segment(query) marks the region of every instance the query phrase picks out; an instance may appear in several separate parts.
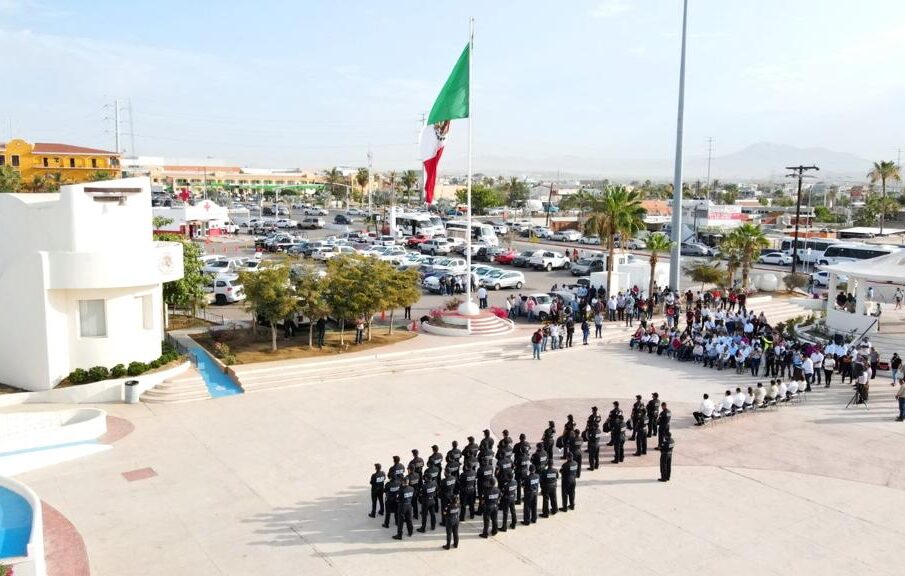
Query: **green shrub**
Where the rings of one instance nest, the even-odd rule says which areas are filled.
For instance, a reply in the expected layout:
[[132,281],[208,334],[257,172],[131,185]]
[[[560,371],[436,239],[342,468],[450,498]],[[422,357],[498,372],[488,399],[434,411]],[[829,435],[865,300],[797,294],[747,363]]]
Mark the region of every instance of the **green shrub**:
[[83,384],[89,382],[89,376],[88,372],[81,368],[77,368],[70,373],[67,378],[71,384]]
[[128,376],[137,376],[147,371],[148,369],[148,365],[142,362],[134,361],[128,365],[127,372]]
[[106,367],[102,366],[96,366],[89,369],[88,373],[89,381],[91,382],[95,382],[108,379],[110,376],[110,372]]
[[126,367],[121,363],[114,366],[110,371],[110,378],[121,378],[126,376],[127,372]]
[[157,358],[149,363],[148,366],[149,369],[155,369],[160,367],[161,365],[161,358]]

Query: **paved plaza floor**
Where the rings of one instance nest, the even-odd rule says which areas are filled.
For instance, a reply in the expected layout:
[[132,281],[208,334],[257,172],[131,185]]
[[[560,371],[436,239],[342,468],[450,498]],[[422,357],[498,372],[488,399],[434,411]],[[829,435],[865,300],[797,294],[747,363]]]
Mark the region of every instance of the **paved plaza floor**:
[[[805,402],[703,428],[692,427],[690,414],[704,391],[719,396],[729,386],[754,384],[753,379],[629,351],[623,343],[544,354],[542,361],[520,360],[327,384],[313,384],[186,404],[103,406],[114,416],[128,420],[135,428],[105,452],[19,476],[78,529],[84,540],[94,576],[259,574],[263,575],[464,574],[669,574],[900,574],[905,531],[905,424],[895,422],[893,387],[875,380],[869,408],[845,408],[849,387],[818,388]],[[452,440],[505,428],[537,440],[548,419],[556,420],[559,430],[569,412],[582,424],[594,403],[605,413],[616,398],[628,409],[636,392],[648,397],[655,390],[672,406],[676,447],[672,482],[658,483],[657,452],[635,459],[627,443],[625,465],[612,466],[610,449],[604,448],[600,470],[583,473],[578,485],[576,510],[483,541],[477,519],[464,522],[459,550],[444,552],[442,529],[399,542],[369,517],[368,479],[375,461],[388,466],[394,453],[407,462],[414,447],[426,457],[435,442],[444,453]]]

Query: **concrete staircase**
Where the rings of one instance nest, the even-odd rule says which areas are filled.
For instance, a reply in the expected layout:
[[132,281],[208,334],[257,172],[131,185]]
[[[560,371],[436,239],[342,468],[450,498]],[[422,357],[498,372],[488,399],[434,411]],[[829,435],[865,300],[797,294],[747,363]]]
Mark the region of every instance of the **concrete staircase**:
[[474,336],[501,335],[513,331],[515,325],[511,320],[500,318],[492,314],[483,316],[469,320],[469,324],[470,334]]
[[140,400],[149,403],[178,403],[209,399],[211,398],[206,385],[197,369],[193,367],[183,373],[165,381],[141,395]]

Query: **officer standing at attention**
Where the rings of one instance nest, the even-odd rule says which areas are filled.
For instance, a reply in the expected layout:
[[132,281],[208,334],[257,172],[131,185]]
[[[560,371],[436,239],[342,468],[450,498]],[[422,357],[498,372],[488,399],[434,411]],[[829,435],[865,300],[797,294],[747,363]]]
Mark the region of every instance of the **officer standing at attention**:
[[672,455],[675,443],[670,433],[663,434],[662,431],[659,438],[660,452],[660,477],[658,480],[662,482],[667,482],[670,480]]
[[459,488],[458,490],[461,509],[461,519],[465,519],[466,506],[470,511],[470,518],[474,519],[475,513],[475,507],[477,475],[476,463],[472,463],[466,467],[459,477]]
[[534,466],[535,470],[540,471],[538,472],[545,470],[547,461],[549,459],[543,443],[537,443],[535,451],[531,458],[531,462]]
[[561,467],[560,472],[562,481],[561,485],[562,503],[561,511],[565,512],[569,510],[574,510],[575,488],[577,478],[580,473],[580,465],[574,461],[571,453],[567,455],[567,460]]
[[503,437],[498,441],[498,446],[504,449],[505,451],[510,452],[512,451],[514,443],[512,438],[510,437],[508,429],[504,429],[502,433]]
[[499,486],[502,490],[503,476],[511,476],[514,472],[513,462],[509,453],[504,451],[498,461],[495,475]]
[[371,475],[370,482],[372,507],[368,517],[375,518],[378,505],[379,503],[379,514],[384,516],[384,486],[386,479],[386,475],[382,472],[380,463],[374,463],[375,473]]
[[425,465],[424,460],[419,456],[419,452],[416,448],[411,451],[413,457],[408,464],[411,467],[420,475],[423,475],[423,469]]
[[585,433],[585,437],[587,442],[588,462],[589,466],[588,470],[596,470],[599,466],[599,455],[600,449],[599,445],[600,431],[598,423],[589,417]]
[[394,464],[390,467],[389,474],[390,478],[401,479],[405,474],[405,468],[400,462],[400,456],[393,456],[393,460]]
[[484,436],[481,441],[479,447],[481,456],[491,456],[495,453],[493,451],[494,443],[494,439],[490,435],[490,431],[486,429],[483,432]]
[[517,517],[515,505],[518,491],[517,483],[510,474],[504,476],[503,481],[500,486],[502,511],[502,519],[500,531],[507,532],[507,526],[511,520],[510,528],[514,530],[516,527]]
[[629,439],[630,441],[634,441],[636,437],[636,430],[634,426],[635,421],[637,414],[639,410],[646,410],[641,395],[636,395],[636,400],[632,407],[630,419],[632,424],[632,433]]
[[491,478],[488,486],[485,490],[483,510],[483,531],[479,536],[483,538],[488,538],[488,528],[492,526],[492,531],[489,535],[496,535],[498,531],[498,521],[497,514],[499,501],[501,495],[499,490],[495,485],[493,479]]
[[400,479],[396,477],[391,477],[385,488],[386,512],[383,527],[388,529],[391,515],[398,522],[398,516],[396,515],[399,492],[402,486]]
[[647,437],[657,436],[658,432],[658,428],[657,421],[660,409],[660,402],[658,393],[654,392],[651,397],[646,406],[647,412],[648,426]]
[[594,406],[592,408],[592,413],[589,415],[587,420],[589,425],[593,421],[597,426],[601,426],[601,418],[598,412],[598,407]]
[[480,450],[479,446],[475,442],[473,436],[467,436],[468,443],[463,450],[464,457],[466,462],[470,462],[469,461],[477,463],[477,461]]
[[457,480],[461,470],[461,466],[458,460],[452,459],[447,462],[446,471],[453,475]]
[[531,448],[530,444],[526,439],[526,435],[523,433],[519,435],[519,442],[515,444],[513,448],[513,452],[515,456],[517,461],[522,457],[530,457],[530,452]]
[[437,501],[438,487],[437,482],[435,477],[431,475],[425,475],[420,493],[422,524],[418,531],[422,533],[426,532],[426,527],[429,516],[431,525],[431,530],[435,530],[436,524]]
[[420,474],[415,469],[411,464],[408,467],[408,473],[406,477],[410,486],[414,489],[415,493],[412,503],[413,516],[416,520],[418,517],[418,499],[422,478]]
[[482,513],[484,508],[484,502],[486,495],[486,491],[493,482],[493,477],[494,469],[492,463],[492,457],[488,456],[485,456],[481,465],[477,470],[478,492],[479,500],[478,514]]
[[554,421],[549,421],[547,429],[544,432],[542,438],[544,448],[547,454],[548,459],[552,460],[553,456],[553,452],[556,435],[556,430]]
[[624,461],[625,425],[624,419],[622,411],[618,407],[618,403],[614,402],[615,408],[610,414],[608,422],[614,449],[614,458],[612,463],[619,463]]
[[524,482],[529,473],[530,459],[526,453],[525,455],[518,455],[514,466],[515,470],[515,475],[514,477],[517,483],[517,487],[516,500],[515,504],[518,505],[522,503]]
[[454,440],[452,443],[452,447],[446,454],[446,462],[449,463],[455,462],[456,464],[460,463],[462,452],[458,447],[458,443]]
[[537,498],[540,487],[540,476],[536,473],[536,469],[534,465],[530,465],[528,471],[529,472],[524,482],[524,497],[523,520],[522,522],[525,526],[537,522]]
[[402,540],[403,524],[406,526],[409,538],[413,535],[412,503],[414,498],[414,489],[409,485],[407,477],[402,479],[402,486],[399,492],[397,506],[397,534],[392,537],[398,540]]
[[[670,434],[671,411],[669,410],[666,402],[662,402],[660,406],[660,413],[658,417],[657,427],[659,435]],[[658,443],[657,450],[662,449]]]
[[633,409],[632,421],[633,429],[633,436],[635,437],[636,447],[635,456],[646,455],[647,451],[647,409],[645,405],[642,401],[642,396],[638,394],[636,403]]
[[418,481],[415,483],[409,482],[416,489],[416,495],[413,504],[413,514],[415,519],[419,519],[419,509],[418,504],[420,500],[420,495],[421,481],[423,481],[425,461],[419,456],[419,452],[416,448],[411,450],[413,457],[408,466],[418,475]]
[[567,415],[567,421],[564,425],[562,439],[562,447],[563,451],[561,459],[565,460],[572,451],[572,444],[573,432],[577,427],[572,414]]
[[571,455],[573,461],[577,466],[578,469],[576,474],[576,478],[580,478],[582,463],[582,453],[581,449],[580,434],[576,429],[574,443],[575,447]]
[[[440,488],[441,510],[446,508],[447,504],[451,501],[456,494],[458,480],[451,472],[450,468],[446,467],[445,475],[440,484]],[[443,525],[443,520],[441,515],[441,525]]]
[[448,504],[446,508],[442,511],[443,518],[446,529],[446,543],[442,548],[449,551],[451,543],[453,548],[458,548],[459,538],[459,525],[460,513],[458,497],[454,497]]
[[542,490],[543,504],[541,517],[548,518],[551,514],[555,515],[558,510],[556,490],[559,474],[556,470],[552,459],[547,459],[547,469],[542,473]]
[[427,460],[427,465],[437,467],[438,469],[442,469],[443,462],[444,460],[443,455],[439,451],[439,447],[436,445],[432,445],[432,452]]

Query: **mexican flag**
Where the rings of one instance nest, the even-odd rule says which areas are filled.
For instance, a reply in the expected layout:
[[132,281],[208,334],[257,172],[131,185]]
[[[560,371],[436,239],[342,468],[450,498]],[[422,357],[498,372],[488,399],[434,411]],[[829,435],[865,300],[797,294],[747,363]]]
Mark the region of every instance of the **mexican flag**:
[[469,117],[469,63],[471,46],[469,43],[462,53],[442,89],[431,110],[421,135],[420,144],[424,175],[424,188],[425,200],[429,205],[433,200],[439,162],[443,152],[451,120]]

